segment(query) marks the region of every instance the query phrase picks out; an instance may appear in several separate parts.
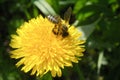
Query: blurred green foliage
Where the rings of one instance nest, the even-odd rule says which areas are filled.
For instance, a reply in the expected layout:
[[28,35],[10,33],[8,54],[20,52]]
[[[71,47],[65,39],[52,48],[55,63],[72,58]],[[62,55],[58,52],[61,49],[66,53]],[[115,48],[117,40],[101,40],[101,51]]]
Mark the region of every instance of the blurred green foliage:
[[[67,8],[71,6],[73,10],[72,16],[71,17],[70,24],[74,24],[77,21],[76,27],[81,27],[87,30],[87,32],[84,31],[82,32],[88,35],[86,39],[86,50],[82,59],[78,64],[74,64],[72,68],[65,68],[63,71],[63,76],[59,78],[58,77],[54,78],[53,79],[53,80],[120,80],[120,28],[120,1],[118,0],[66,0],[18,0],[20,1],[14,0],[0,0],[0,80],[39,80],[40,78],[34,76],[30,76],[29,73],[25,73],[21,71],[20,72],[20,68],[16,68],[15,64],[17,61],[13,59],[10,58],[9,50],[10,50],[9,44],[10,40],[10,35],[14,33],[15,33],[16,29],[25,21],[29,21],[28,20],[41,14],[45,16],[49,14],[58,14],[62,16],[63,18],[64,13],[67,9]],[[52,80],[52,79],[47,73],[43,78],[40,79],[43,80]],[[94,24],[93,27],[89,25]],[[85,26],[88,25],[89,29]]]

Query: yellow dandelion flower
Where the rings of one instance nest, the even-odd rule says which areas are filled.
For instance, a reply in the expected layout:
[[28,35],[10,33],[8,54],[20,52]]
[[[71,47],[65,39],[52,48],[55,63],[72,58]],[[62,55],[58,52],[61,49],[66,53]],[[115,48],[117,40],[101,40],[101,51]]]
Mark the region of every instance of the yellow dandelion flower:
[[[84,46],[82,45],[84,42],[83,40],[79,40],[79,37],[81,37],[81,33],[73,26],[68,27],[68,31],[69,35],[67,37],[63,38],[55,35],[52,31],[55,26],[56,25],[52,23],[46,18],[41,17],[43,16],[39,16],[39,17],[31,19],[29,22],[26,22],[16,30],[17,35],[11,35],[12,39],[11,40],[10,46],[15,49],[11,51],[11,58],[19,59],[18,63],[17,64],[16,63],[17,67],[22,66],[22,70],[25,72],[31,71],[31,75],[32,75],[36,74],[37,76],[40,75],[40,76],[45,74],[50,71],[53,77],[54,77],[57,75],[59,78],[62,74],[61,68],[62,70],[64,67],[65,66],[70,67],[68,66],[72,66],[72,62],[77,63],[81,56],[83,56],[84,48]],[[64,19],[62,22],[64,23]]]

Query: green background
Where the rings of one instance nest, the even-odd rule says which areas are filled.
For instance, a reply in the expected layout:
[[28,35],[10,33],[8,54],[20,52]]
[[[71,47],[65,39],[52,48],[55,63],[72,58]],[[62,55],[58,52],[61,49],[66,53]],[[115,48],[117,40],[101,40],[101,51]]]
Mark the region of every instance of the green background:
[[[0,0],[0,80],[120,80],[120,0]],[[9,43],[11,38],[10,35],[15,33],[16,29],[26,21],[30,20],[32,18],[36,17],[41,14],[44,16],[46,16],[50,14],[53,15],[57,14],[63,17],[63,13],[70,7],[72,7],[73,11],[71,16],[70,23],[74,25],[81,30],[86,35],[82,38],[86,40],[85,46],[86,50],[84,53],[84,56],[81,61],[79,61],[78,65],[73,63],[73,67],[69,68],[65,67],[66,68],[62,70],[63,74],[61,78],[58,77],[52,78],[50,74],[49,73],[44,76],[41,78],[34,76],[30,76],[29,73],[25,73],[20,70],[22,68],[17,68],[15,65],[18,60],[12,59],[11,60],[9,52],[11,49]]]

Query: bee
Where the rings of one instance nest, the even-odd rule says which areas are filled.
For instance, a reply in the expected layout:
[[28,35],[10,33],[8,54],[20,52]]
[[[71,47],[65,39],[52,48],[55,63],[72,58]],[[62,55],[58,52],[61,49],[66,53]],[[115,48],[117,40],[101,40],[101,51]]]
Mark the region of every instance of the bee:
[[69,35],[68,30],[68,26],[66,24],[70,23],[69,22],[72,11],[72,9],[70,6],[67,11],[64,13],[64,18],[65,22],[63,25],[62,20],[63,19],[59,17],[61,16],[56,16],[48,15],[47,18],[49,21],[55,24],[54,29],[53,27],[52,31],[55,35],[59,36],[59,35],[63,37],[63,38],[68,36]]

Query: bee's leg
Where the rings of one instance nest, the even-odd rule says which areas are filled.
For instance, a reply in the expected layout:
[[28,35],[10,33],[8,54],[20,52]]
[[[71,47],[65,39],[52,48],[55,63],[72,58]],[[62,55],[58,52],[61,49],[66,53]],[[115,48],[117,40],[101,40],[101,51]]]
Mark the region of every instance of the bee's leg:
[[52,32],[56,35],[58,35],[58,31],[56,23],[55,26],[52,30]]
[[61,35],[62,33],[62,32],[59,26],[58,29],[58,35]]

